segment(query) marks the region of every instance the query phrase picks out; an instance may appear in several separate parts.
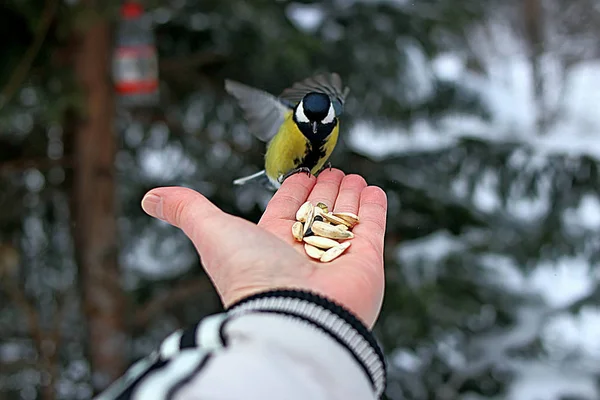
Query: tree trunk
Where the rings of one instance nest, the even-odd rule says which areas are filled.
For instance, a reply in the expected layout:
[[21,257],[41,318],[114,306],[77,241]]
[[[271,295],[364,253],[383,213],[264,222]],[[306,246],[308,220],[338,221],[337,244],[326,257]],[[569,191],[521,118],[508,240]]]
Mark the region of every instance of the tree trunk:
[[116,144],[113,119],[114,105],[109,77],[110,57],[111,53],[110,26],[108,21],[97,19],[84,31],[79,33],[75,64],[77,79],[85,95],[85,112],[76,128],[74,147],[74,215],[75,221],[74,232],[82,295],[83,312],[87,322],[89,354],[92,371],[92,384],[96,391],[103,389],[123,373],[125,364],[125,338],[124,313],[125,297],[120,281],[120,273],[117,261],[117,237],[114,163]]

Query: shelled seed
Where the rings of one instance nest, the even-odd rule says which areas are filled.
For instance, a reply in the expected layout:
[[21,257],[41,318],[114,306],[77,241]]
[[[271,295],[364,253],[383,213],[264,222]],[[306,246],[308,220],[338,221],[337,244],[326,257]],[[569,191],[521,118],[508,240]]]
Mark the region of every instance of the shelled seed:
[[336,213],[331,214],[334,216],[342,219],[351,225],[351,227],[355,226],[359,221],[359,217],[355,214],[347,212],[340,212]]
[[327,205],[321,202],[319,202],[318,204],[317,202],[317,207],[323,211],[324,213],[328,213],[329,211]]
[[323,213],[323,218],[332,223],[336,225],[341,225],[339,224],[346,225],[349,229],[353,225],[349,222],[341,218],[336,216],[331,213]]
[[296,240],[301,242],[303,238],[303,234],[304,228],[302,223],[298,221],[292,225],[292,233],[294,237]]
[[304,242],[314,246],[318,248],[324,249],[328,249],[337,246],[339,243],[332,239],[327,238],[318,236],[314,236],[304,237],[303,240]]
[[316,235],[328,238],[335,239],[349,239],[354,237],[353,233],[347,230],[343,230],[336,226],[323,222],[318,221],[314,221],[311,228]]
[[350,239],[354,238],[354,234],[351,230],[359,221],[359,217],[355,214],[347,212],[330,212],[328,208],[324,203],[320,202],[314,205],[309,201],[305,201],[301,206],[296,213],[296,221],[292,226],[292,234],[295,240],[304,243],[304,248],[307,255],[312,258],[325,263],[332,261],[344,253],[350,246]]
[[313,210],[313,205],[308,201],[307,201],[300,207],[296,213],[296,220],[303,223],[307,221],[309,214],[309,212],[312,216]]
[[352,242],[346,241],[336,246],[331,248],[326,251],[321,255],[320,260],[322,262],[329,262],[335,259],[341,255],[346,249],[350,247],[351,243]]
[[309,257],[319,260],[325,252],[325,250],[320,249],[307,243],[304,244],[305,251]]

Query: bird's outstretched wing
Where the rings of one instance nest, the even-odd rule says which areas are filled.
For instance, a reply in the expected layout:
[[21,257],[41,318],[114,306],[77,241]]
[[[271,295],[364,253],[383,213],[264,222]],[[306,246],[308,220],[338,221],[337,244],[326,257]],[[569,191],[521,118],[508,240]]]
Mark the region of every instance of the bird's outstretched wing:
[[285,119],[285,114],[291,110],[278,99],[274,96],[266,92],[229,79],[225,80],[225,88],[232,96],[236,98],[243,112],[248,125],[249,131],[259,139],[266,142],[275,136]]
[[295,83],[289,88],[285,89],[279,97],[283,100],[294,105],[298,103],[308,92],[321,92],[329,95],[334,106],[337,117],[343,113],[345,100],[351,90],[347,87],[344,88],[340,76],[336,73],[326,73],[314,76]]

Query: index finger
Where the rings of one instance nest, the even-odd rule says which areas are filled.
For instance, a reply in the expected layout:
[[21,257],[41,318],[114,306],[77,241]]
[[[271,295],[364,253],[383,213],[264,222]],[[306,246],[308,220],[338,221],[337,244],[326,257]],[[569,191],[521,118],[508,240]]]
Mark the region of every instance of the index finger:
[[302,204],[307,200],[308,196],[316,182],[315,176],[308,176],[304,173],[297,173],[287,178],[268,203],[267,207],[258,224],[264,223],[270,220],[283,219],[295,220],[295,214]]

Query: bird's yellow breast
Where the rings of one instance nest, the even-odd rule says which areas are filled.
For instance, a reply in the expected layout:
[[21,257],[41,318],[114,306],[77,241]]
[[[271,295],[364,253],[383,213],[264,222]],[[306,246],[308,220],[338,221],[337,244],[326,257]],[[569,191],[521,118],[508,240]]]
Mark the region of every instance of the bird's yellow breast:
[[[272,179],[276,179],[282,175],[301,165],[309,150],[311,144],[299,129],[293,119],[291,110],[287,114],[285,119],[278,132],[268,144],[265,159],[265,168],[267,176]],[[319,157],[315,165],[311,167],[311,171],[314,175],[324,166],[336,146],[339,130],[339,122],[321,147],[323,151],[323,155]],[[319,149],[311,149],[315,152]]]

